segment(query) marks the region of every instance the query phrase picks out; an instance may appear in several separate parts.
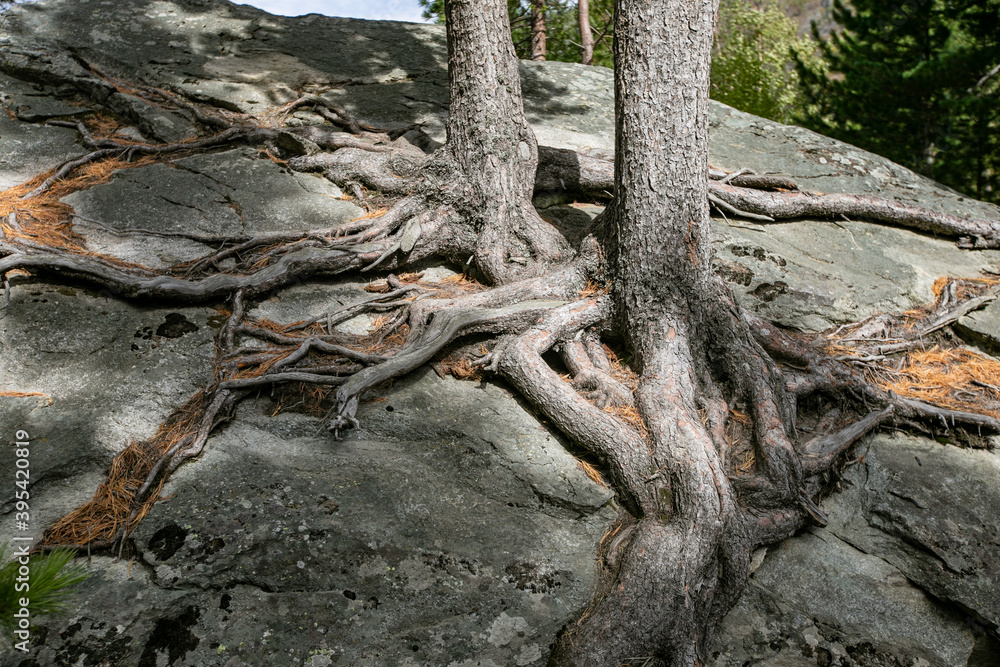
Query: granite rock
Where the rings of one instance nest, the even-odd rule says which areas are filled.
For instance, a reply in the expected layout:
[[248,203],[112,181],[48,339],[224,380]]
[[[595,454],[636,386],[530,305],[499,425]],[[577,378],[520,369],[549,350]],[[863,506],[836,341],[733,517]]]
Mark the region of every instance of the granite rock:
[[[358,413],[363,426],[335,442],[312,415],[280,413],[266,392],[240,406],[236,421],[211,437],[201,458],[180,468],[132,537],[130,559],[118,562],[99,554],[86,562],[92,576],[75,592],[69,614],[40,619],[31,655],[0,657],[2,665],[364,665],[543,665],[558,629],[580,613],[593,591],[596,545],[616,516],[610,492],[587,477],[561,437],[503,386],[441,379],[425,368],[368,397]],[[221,0],[44,0],[19,6],[4,17],[0,52],[0,180],[4,190],[85,151],[73,131],[43,122],[101,110],[127,123],[134,137],[168,142],[191,136],[194,126],[186,112],[163,109],[110,78],[170,88],[227,111],[264,112],[310,91],[374,125],[400,130],[426,147],[443,140],[448,97],[444,35],[440,26],[306,16],[287,19]],[[714,665],[987,667],[999,653],[998,535],[990,520],[1000,508],[997,458],[991,452],[962,450],[922,438],[881,434],[859,445],[865,457],[844,474],[841,491],[824,502],[832,522],[763,552],[743,599],[723,623],[713,650]],[[53,285],[14,278],[11,305],[0,312],[0,391],[45,394],[0,398],[0,424],[32,434],[32,534],[92,495],[110,460],[128,441],[150,436],[169,413],[209,380],[219,313],[214,309],[126,303],[77,285]],[[974,277],[1000,266],[1000,251],[959,251],[951,241],[859,221],[799,221],[765,226],[715,219],[715,265],[745,305],[777,323],[812,333],[879,312],[905,310],[930,300],[932,283],[942,275]],[[319,176],[292,172],[248,146],[119,170],[110,181],[65,197],[90,248],[160,267],[206,255],[208,245],[134,231],[222,233],[323,229],[364,214]],[[963,197],[880,157],[803,129],[785,126],[712,103],[710,141],[712,166],[788,175],[809,191],[873,193],[967,216],[999,218],[998,208]],[[608,154],[613,150],[613,81],[610,71],[568,63],[521,63],[526,114],[542,145]],[[291,284],[252,305],[252,314],[285,323],[364,297],[362,279]],[[995,352],[998,326],[995,306],[963,318],[961,331]],[[540,211],[568,227],[585,225],[601,207],[565,203]],[[13,531],[13,504],[3,501],[0,532]],[[341,326],[364,334],[372,321],[360,317]],[[316,114],[299,111],[293,125],[322,123]],[[428,266],[429,279],[440,279],[457,268]],[[12,461],[0,460],[0,479],[10,478]]]

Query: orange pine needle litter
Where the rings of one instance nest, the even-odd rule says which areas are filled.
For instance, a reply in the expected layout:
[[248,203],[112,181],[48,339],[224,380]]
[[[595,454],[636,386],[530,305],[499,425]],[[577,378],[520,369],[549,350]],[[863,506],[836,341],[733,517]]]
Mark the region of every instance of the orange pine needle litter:
[[608,486],[599,472],[596,468],[587,462],[579,459],[577,459],[577,464],[589,478],[602,488],[608,488]]
[[642,416],[638,410],[633,404],[625,406],[608,406],[603,409],[604,412],[615,416],[631,426],[645,439],[649,437],[649,432]]
[[[967,348],[951,348],[935,345],[932,349],[908,352],[898,364],[883,359],[865,363],[865,373],[869,382],[900,397],[919,400],[942,408],[988,415],[1000,419],[1000,361],[993,357]],[[945,308],[945,300],[950,300],[948,307],[982,295],[999,284],[1000,280],[989,278],[955,278],[946,276],[936,279],[931,288],[935,301],[907,311],[898,316],[886,318],[884,335],[905,337],[899,330],[911,331],[924,320]],[[859,350],[835,336],[824,347],[824,351],[831,356],[857,358]],[[849,331],[854,332],[863,322],[851,326]]]
[[438,284],[458,287],[465,291],[481,291],[487,289],[486,286],[470,278],[464,274],[456,273],[442,279]]
[[897,370],[886,369],[885,373],[873,374],[872,381],[879,386],[902,397],[916,399],[949,409],[985,414],[1000,419],[1000,360],[966,348],[946,349],[935,347],[929,350],[908,354],[901,368]]
[[372,219],[380,217],[384,215],[388,212],[388,209],[384,208],[374,210],[370,211],[349,221],[349,222],[353,222],[361,220]]
[[[148,156],[132,162],[116,159],[110,159],[81,166],[71,175],[52,184],[46,192],[27,200],[21,199],[44,182],[54,171],[45,172],[25,183],[0,192],[0,227],[8,239],[21,239],[28,242],[81,255],[96,256],[86,248],[85,240],[74,231],[70,219],[74,209],[59,200],[72,193],[109,182],[114,173],[120,169],[133,168],[149,165],[156,160]],[[12,212],[16,215],[17,224],[12,226],[7,219]]]
[[29,397],[40,397],[45,399],[48,405],[52,405],[52,399],[47,394],[40,392],[31,392],[9,391],[0,391],[0,397],[20,398]]
[[473,367],[471,363],[468,359],[463,358],[454,360],[445,359],[439,362],[434,365],[435,372],[442,378],[446,375],[450,375],[456,379],[460,380],[475,381],[481,381],[483,378],[479,368]]
[[579,297],[585,298],[608,292],[608,286],[596,283],[588,279],[586,286],[579,292]]
[[204,393],[200,391],[170,416],[152,439],[133,442],[114,458],[106,481],[101,483],[91,500],[65,516],[44,532],[43,545],[84,545],[91,542],[111,540],[128,519],[134,509],[139,510],[130,524],[133,528],[147,514],[157,500],[165,478],[161,479],[158,486],[148,497],[141,507],[133,509],[133,499],[159,458],[176,443],[197,430],[204,414]]

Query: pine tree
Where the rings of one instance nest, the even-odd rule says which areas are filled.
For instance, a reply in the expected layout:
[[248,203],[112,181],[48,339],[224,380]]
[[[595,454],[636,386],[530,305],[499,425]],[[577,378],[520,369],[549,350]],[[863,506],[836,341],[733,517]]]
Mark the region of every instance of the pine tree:
[[[544,5],[545,41],[545,59],[563,62],[580,62],[583,40],[581,36],[577,2],[569,0],[547,0]],[[591,0],[588,4],[593,45],[592,60],[589,64],[611,67],[612,63],[612,36],[613,0]],[[508,14],[515,51],[520,59],[536,59],[532,46],[533,8],[537,6],[533,0],[507,0]],[[419,0],[424,9],[423,18],[444,23],[444,0]]]
[[[945,89],[945,104],[949,114],[949,124],[941,142],[939,157],[941,180],[951,186],[985,200],[1000,201],[1000,0],[948,3],[946,16],[956,26],[951,46],[955,69],[965,74],[959,84]],[[976,81],[967,87],[962,86],[972,80]]]
[[854,0],[849,8],[842,0],[835,0],[833,19],[844,28],[819,41],[825,69],[797,61],[808,106],[800,120],[806,126],[884,156],[936,180],[982,198],[997,198],[995,168],[997,157],[995,134],[997,119],[997,87],[995,81],[976,86],[990,67],[1000,61],[996,38],[1000,3],[996,0],[967,0],[963,2],[920,0],[899,4],[867,0]]
[[815,43],[806,36],[799,36],[797,23],[788,16],[777,0],[763,0],[757,3],[746,0],[728,0],[721,3],[717,29],[713,49],[711,80],[711,98],[752,114],[782,122],[790,122],[802,103],[798,73],[794,65],[793,53],[816,68],[820,63],[815,55]]
[[[777,216],[862,215],[950,231],[974,247],[1000,247],[1000,222],[958,219],[871,197],[805,195],[780,177],[735,174],[708,185],[708,98],[711,51],[718,0],[618,0],[615,15],[615,163],[572,151],[547,151],[545,164],[525,112],[505,0],[445,0],[450,100],[446,144],[430,154],[324,106],[339,123],[302,129],[334,149],[289,158],[289,169],[315,170],[367,201],[362,186],[391,202],[391,207],[328,229],[255,237],[212,237],[221,246],[202,263],[163,270],[123,262],[95,252],[24,242],[24,226],[0,247],[0,274],[18,269],[91,281],[123,300],[230,301],[231,307],[219,336],[213,386],[200,390],[160,432],[170,444],[146,455],[133,494],[115,498],[122,520],[106,521],[100,536],[77,537],[74,513],[45,534],[124,549],[132,518],[155,501],[164,475],[202,451],[213,428],[236,416],[232,408],[263,386],[315,384],[330,390],[324,425],[336,437],[360,424],[357,410],[365,392],[418,369],[464,335],[479,336],[481,356],[465,360],[501,377],[551,424],[597,461],[618,495],[619,525],[601,542],[593,604],[557,640],[549,664],[561,667],[603,667],[627,662],[683,667],[709,664],[711,635],[747,585],[754,550],[790,537],[808,521],[826,522],[811,497],[857,439],[892,417],[1000,429],[994,416],[948,411],[886,393],[853,371],[743,309],[713,267],[708,202]],[[454,292],[385,275],[383,292],[306,322],[266,325],[247,316],[255,300],[294,280],[419,266],[428,260],[451,262],[492,286]],[[268,145],[278,130],[203,112],[192,102],[181,102],[209,127],[226,130],[197,140],[152,146],[101,138],[88,163],[141,150],[158,155],[218,147],[233,142]],[[554,173],[561,188],[583,194],[589,182],[614,198],[581,239],[547,222],[531,204],[536,184]],[[867,415],[839,431],[796,439],[795,411],[822,392]],[[400,336],[387,350],[341,335],[333,325],[343,313],[393,313],[379,331]],[[754,449],[749,468],[738,468],[728,433],[737,414]],[[21,204],[45,193],[83,161],[75,157],[17,200]],[[605,344],[618,340],[628,349],[633,376],[616,371]],[[929,329],[911,328],[902,341],[920,341]],[[794,363],[794,375],[778,366],[778,359]],[[345,146],[342,126],[357,128]],[[250,338],[278,347],[249,346]]]

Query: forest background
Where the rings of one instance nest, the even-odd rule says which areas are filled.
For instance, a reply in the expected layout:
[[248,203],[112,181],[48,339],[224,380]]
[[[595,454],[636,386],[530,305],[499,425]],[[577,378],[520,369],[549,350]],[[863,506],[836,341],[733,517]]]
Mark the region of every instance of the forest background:
[[[712,63],[712,98],[741,110],[779,122],[800,125],[886,157],[962,193],[986,201],[1000,201],[1000,0],[852,0],[722,0]],[[612,0],[507,0],[514,42],[519,57],[612,66]],[[444,21],[443,0],[420,0],[426,19]],[[587,31],[593,55],[586,57]]]

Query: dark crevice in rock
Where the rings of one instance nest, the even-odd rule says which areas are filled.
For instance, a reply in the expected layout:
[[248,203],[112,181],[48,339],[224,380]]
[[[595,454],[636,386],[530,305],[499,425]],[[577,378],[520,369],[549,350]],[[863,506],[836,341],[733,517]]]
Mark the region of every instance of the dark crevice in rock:
[[158,192],[154,195],[170,204],[194,210],[198,212],[208,219],[209,213],[195,205],[173,200],[164,194]]
[[183,545],[188,533],[186,530],[174,523],[170,523],[156,531],[149,541],[148,546],[158,561],[165,561],[172,557]]
[[184,658],[191,651],[197,648],[200,639],[190,630],[197,622],[202,611],[191,605],[179,615],[172,618],[160,618],[155,624],[138,663],[138,667],[159,667],[160,663],[158,656],[167,653],[167,665],[173,665]]
[[568,512],[575,520],[584,520],[596,514],[610,503],[613,497],[609,497],[604,504],[597,506],[590,504],[575,503],[569,499],[545,493],[534,485],[529,486],[539,502],[541,510],[553,516],[564,516]]
[[[204,177],[222,186],[231,190],[237,189],[230,184],[218,178],[210,173],[199,170],[186,163],[178,161],[170,163],[172,167],[188,172],[192,174]],[[227,152],[233,149],[225,148],[214,154],[219,154]],[[206,155],[214,153],[206,152]]]
[[186,334],[198,331],[199,327],[195,324],[187,319],[183,314],[177,313],[168,313],[164,322],[160,324],[156,330],[156,335],[159,336],[173,339],[182,337]]

